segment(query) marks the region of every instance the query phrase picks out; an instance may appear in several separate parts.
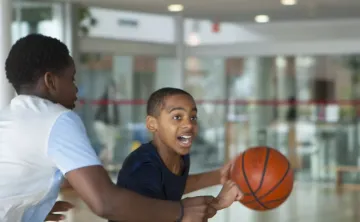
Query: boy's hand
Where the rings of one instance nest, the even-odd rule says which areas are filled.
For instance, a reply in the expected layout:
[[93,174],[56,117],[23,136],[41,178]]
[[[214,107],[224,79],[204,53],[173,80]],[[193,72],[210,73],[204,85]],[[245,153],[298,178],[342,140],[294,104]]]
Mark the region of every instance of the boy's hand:
[[240,201],[243,195],[235,182],[229,180],[227,181],[226,181],[222,189],[216,199],[218,199],[217,200],[216,204],[214,201],[214,207],[218,210],[220,210],[229,207],[235,201]]
[[200,197],[187,198],[183,199],[184,212],[184,216],[182,222],[200,222],[207,221],[209,217],[210,218],[211,218],[215,215],[217,211],[211,203],[215,200],[215,198],[210,196],[198,196]]
[[224,185],[227,181],[231,179],[230,177],[232,168],[236,160],[236,158],[233,159],[224,165],[220,170],[221,184],[223,184]]
[[45,221],[60,221],[65,219],[65,216],[61,214],[58,214],[58,212],[66,212],[73,208],[74,207],[71,203],[63,201],[57,201],[52,209],[46,218]]

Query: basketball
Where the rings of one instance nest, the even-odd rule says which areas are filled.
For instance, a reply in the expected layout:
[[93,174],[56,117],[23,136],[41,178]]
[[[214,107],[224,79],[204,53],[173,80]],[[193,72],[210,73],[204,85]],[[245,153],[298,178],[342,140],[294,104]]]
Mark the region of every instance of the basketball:
[[247,207],[253,210],[262,211],[270,210],[278,207],[285,202],[292,192],[294,180],[294,173],[287,158],[281,153],[275,149],[264,146],[257,147],[253,147],[246,150],[237,157],[231,171],[231,179],[237,183],[244,196],[240,202]]

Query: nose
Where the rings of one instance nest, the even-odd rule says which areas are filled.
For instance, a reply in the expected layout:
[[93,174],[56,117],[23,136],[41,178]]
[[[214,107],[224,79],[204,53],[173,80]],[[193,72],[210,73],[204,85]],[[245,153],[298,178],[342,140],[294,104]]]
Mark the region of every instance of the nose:
[[194,128],[195,123],[189,119],[187,118],[185,118],[182,125],[182,128],[190,130]]

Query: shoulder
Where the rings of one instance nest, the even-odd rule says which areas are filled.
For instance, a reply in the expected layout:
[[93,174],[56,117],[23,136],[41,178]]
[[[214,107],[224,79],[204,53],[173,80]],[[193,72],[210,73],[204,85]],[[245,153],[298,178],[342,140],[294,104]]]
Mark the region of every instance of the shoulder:
[[69,110],[68,110],[59,114],[52,125],[50,135],[54,135],[63,134],[63,136],[69,137],[71,138],[79,136],[79,134],[83,134],[86,133],[86,130],[82,120],[78,114],[73,111]]
[[162,166],[158,156],[155,150],[148,144],[142,144],[139,148],[134,151],[126,158],[118,175],[118,184],[128,183],[130,181],[136,178],[142,177],[144,176],[153,180],[156,181],[162,180]]
[[125,160],[122,169],[133,172],[137,171],[141,167],[142,169],[145,165],[148,168],[155,170],[161,170],[161,162],[158,155],[156,151],[152,146],[151,144],[147,143],[146,144],[142,144],[141,146],[131,153],[129,155]]
[[86,130],[81,119],[75,112],[71,111],[66,111],[58,117],[53,125],[48,138],[47,154],[54,162],[57,167],[65,174],[70,171],[83,167],[97,165],[102,165],[94,150],[87,135]]
[[55,122],[54,125],[56,124],[57,125],[70,124],[74,126],[81,127],[83,127],[83,123],[79,115],[73,111],[69,110],[64,110],[64,111],[58,114]]

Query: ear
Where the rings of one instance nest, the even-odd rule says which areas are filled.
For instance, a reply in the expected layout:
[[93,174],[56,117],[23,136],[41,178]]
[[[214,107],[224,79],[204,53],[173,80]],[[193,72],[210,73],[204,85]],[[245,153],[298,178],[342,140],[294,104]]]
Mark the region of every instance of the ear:
[[149,131],[153,133],[157,131],[157,119],[155,117],[151,116],[147,116],[146,119],[146,126]]
[[44,81],[46,88],[50,91],[56,91],[56,79],[54,75],[50,72],[46,72],[44,76]]

